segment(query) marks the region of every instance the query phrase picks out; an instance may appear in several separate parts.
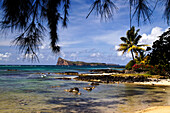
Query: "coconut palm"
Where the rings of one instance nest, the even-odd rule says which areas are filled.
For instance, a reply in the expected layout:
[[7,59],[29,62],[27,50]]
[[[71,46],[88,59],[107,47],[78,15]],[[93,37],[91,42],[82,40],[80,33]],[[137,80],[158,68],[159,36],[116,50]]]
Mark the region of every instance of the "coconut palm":
[[123,51],[122,55],[123,54],[126,52],[128,53],[131,52],[133,60],[134,60],[134,56],[133,51],[137,57],[138,56],[138,52],[143,51],[145,51],[145,49],[141,47],[144,46],[150,46],[145,44],[138,45],[139,40],[143,37],[140,35],[138,35],[139,29],[135,31],[135,27],[133,26],[129,31],[128,29],[126,36],[127,34],[127,37],[123,37],[119,38],[125,43],[120,44],[119,46],[120,46],[118,50],[119,51]]

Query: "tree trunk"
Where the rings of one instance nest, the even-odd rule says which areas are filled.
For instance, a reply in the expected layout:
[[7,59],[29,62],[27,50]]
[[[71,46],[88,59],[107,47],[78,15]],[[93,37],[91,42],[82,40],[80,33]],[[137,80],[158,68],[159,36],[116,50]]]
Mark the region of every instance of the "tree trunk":
[[131,52],[133,60],[134,62],[134,57],[132,49]]
[[132,3],[130,1],[130,15],[129,13],[130,19],[130,30],[131,28],[132,20],[131,13]]

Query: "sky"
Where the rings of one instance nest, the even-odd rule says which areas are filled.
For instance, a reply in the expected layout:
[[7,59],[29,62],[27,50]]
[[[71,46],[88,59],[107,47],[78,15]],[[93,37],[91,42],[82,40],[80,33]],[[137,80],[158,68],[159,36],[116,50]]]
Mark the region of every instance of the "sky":
[[[118,8],[115,12],[112,20],[107,21],[101,21],[100,17],[97,16],[94,11],[87,20],[86,18],[91,4],[90,0],[71,0],[71,7],[69,11],[69,20],[67,28],[59,27],[59,44],[61,48],[61,52],[57,55],[52,53],[49,46],[50,42],[48,32],[44,39],[43,44],[37,52],[38,57],[40,62],[32,62],[29,60],[23,60],[23,54],[19,52],[18,48],[10,42],[19,34],[14,31],[12,34],[10,30],[5,33],[1,31],[0,34],[0,65],[56,65],[58,57],[61,57],[68,60],[74,61],[95,62],[113,64],[117,64],[124,65],[128,63],[132,59],[131,54],[125,53],[127,54],[122,55],[122,52],[118,52],[117,50],[121,42],[120,37],[126,37],[126,31],[129,30],[129,7],[127,2],[123,1],[114,1]],[[151,23],[145,23],[141,22],[139,27],[134,16],[132,24],[137,28],[135,29],[140,29],[139,34],[143,36],[139,43],[142,44],[148,44],[152,47],[153,42],[158,39],[158,35],[159,36],[169,27],[166,22],[162,15],[164,9],[163,5],[157,7],[151,17]]]

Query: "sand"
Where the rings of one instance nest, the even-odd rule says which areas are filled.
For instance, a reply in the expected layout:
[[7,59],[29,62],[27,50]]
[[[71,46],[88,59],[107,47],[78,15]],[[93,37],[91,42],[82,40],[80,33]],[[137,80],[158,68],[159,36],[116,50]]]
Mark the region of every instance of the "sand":
[[170,86],[170,80],[168,79],[162,79],[158,81],[142,82],[135,82],[134,84],[146,85],[150,85],[161,86]]
[[170,106],[154,106],[156,107],[151,107],[144,110],[138,111],[135,113],[170,113]]

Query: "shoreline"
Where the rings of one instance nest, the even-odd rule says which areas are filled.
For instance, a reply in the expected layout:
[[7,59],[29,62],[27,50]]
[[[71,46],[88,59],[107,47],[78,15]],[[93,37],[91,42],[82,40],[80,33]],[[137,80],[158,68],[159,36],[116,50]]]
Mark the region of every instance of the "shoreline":
[[115,83],[120,84],[118,83],[129,84],[144,85],[161,86],[170,86],[170,79],[161,79],[155,75],[156,78],[151,77],[143,75],[137,74],[136,75],[132,74],[123,74],[107,73],[97,73],[91,74],[92,73],[88,74],[83,74],[77,75],[79,76],[73,79],[80,81],[94,82],[110,84],[117,84]]
[[143,110],[141,110],[134,113],[170,113],[170,106],[153,106],[155,107],[150,107]]

